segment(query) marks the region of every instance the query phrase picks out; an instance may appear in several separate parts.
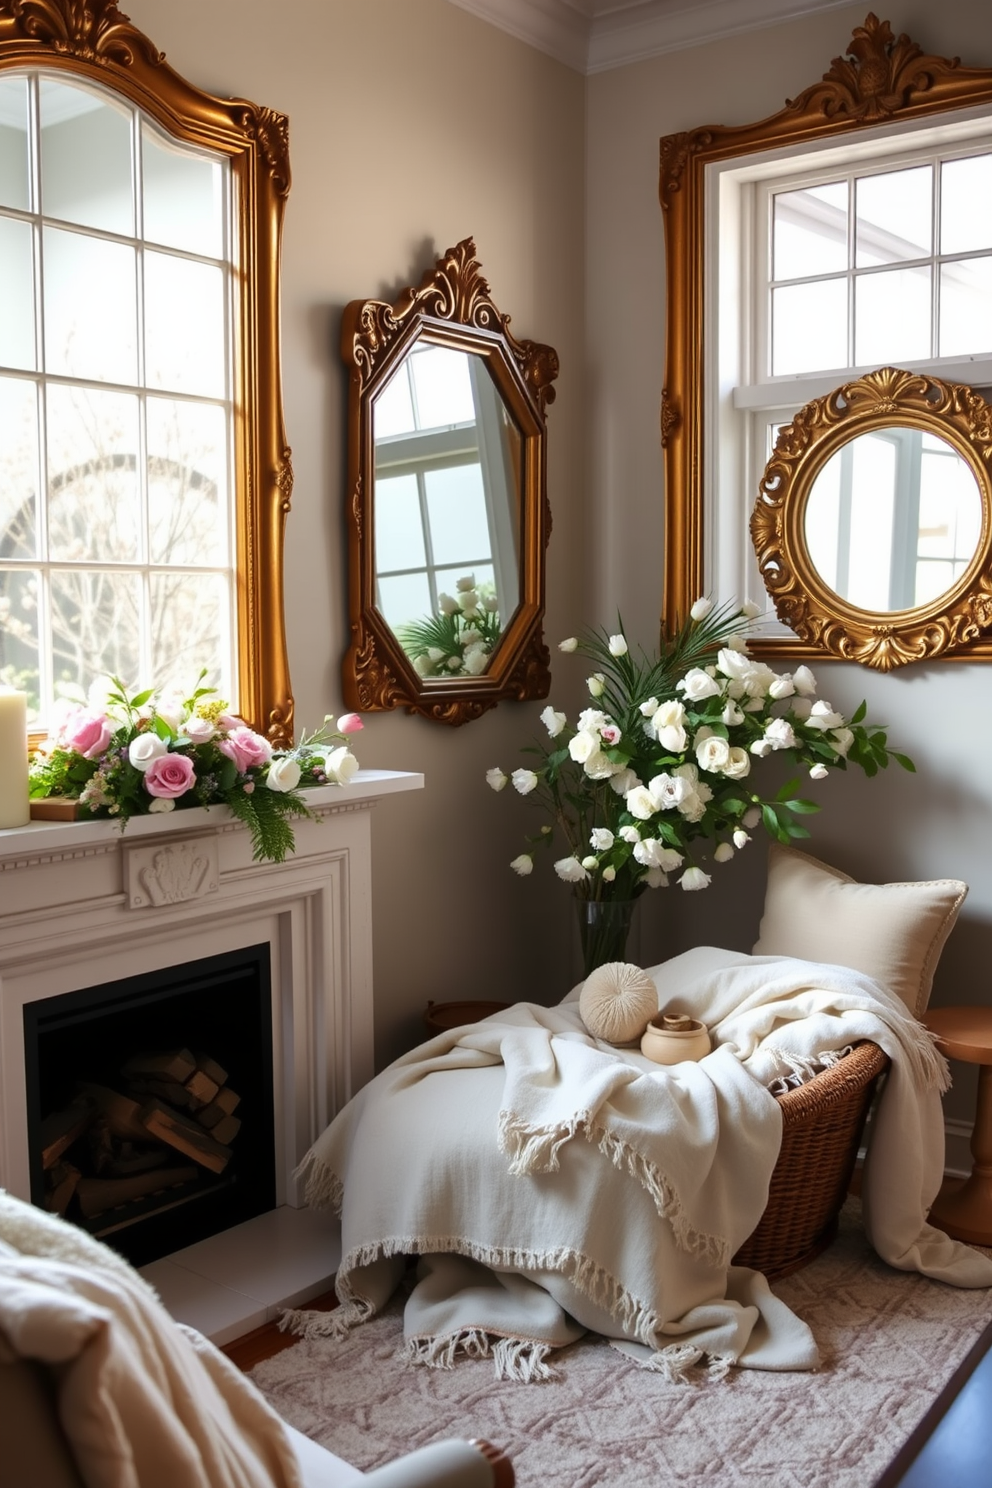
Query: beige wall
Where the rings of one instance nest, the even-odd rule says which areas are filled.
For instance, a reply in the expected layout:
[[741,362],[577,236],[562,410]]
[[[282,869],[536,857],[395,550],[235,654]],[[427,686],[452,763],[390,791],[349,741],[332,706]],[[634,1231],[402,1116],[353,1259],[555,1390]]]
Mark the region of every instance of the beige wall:
[[[587,282],[590,478],[594,498],[597,605],[604,620],[619,602],[645,638],[655,635],[660,596],[662,470],[657,425],[664,328],[664,246],[657,191],[659,136],[709,123],[746,123],[769,115],[823,74],[865,16],[864,5],[853,6],[672,54],[588,79]],[[992,1000],[984,970],[992,956],[992,779],[986,742],[992,735],[992,667],[939,663],[883,677],[861,668],[826,663],[816,666],[822,693],[847,712],[867,697],[872,717],[891,724],[891,737],[916,760],[915,778],[896,770],[871,782],[853,773],[820,786],[823,814],[812,821],[811,851],[866,881],[889,881],[946,876],[967,879],[971,895],[940,963],[934,1001]],[[704,895],[649,897],[642,908],[656,922],[642,924],[642,952],[672,951],[704,941],[749,949],[755,937],[763,892],[763,848],[757,844],[722,871]],[[901,0],[884,10],[896,33],[905,31],[926,50],[979,66],[992,66],[992,12],[986,0],[947,0],[940,6]],[[947,1101],[950,1114],[970,1118],[973,1086],[972,1073],[957,1067],[959,1086]]]
[[[557,399],[550,413],[549,477],[555,529],[549,554],[549,635],[558,637],[578,624],[583,555],[582,476],[584,82],[578,74],[440,0],[130,0],[127,12],[187,78],[216,94],[245,97],[289,115],[293,180],[283,242],[283,334],[286,419],[296,475],[287,532],[288,633],[298,726],[309,727],[342,708],[339,675],[347,635],[343,503],[346,382],[337,347],[342,306],[351,299],[392,294],[417,280],[445,248],[472,234],[496,304],[511,315],[514,334],[552,344],[561,356]],[[494,796],[483,781],[488,766],[522,764],[518,749],[537,731],[540,705],[506,704],[458,730],[394,712],[369,715],[357,751],[363,765],[424,771],[426,791],[380,804],[374,818],[374,905],[377,1050],[382,1061],[424,1036],[419,1017],[427,999],[558,997],[568,988],[569,905],[546,874],[524,883],[506,868],[532,824],[521,800]]]

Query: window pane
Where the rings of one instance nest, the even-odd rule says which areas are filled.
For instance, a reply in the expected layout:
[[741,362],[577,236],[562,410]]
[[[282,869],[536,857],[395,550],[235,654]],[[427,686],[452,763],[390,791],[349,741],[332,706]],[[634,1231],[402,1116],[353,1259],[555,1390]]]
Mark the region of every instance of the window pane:
[[963,568],[975,554],[981,533],[982,501],[974,476],[964,460],[943,443],[924,436],[921,464],[918,553],[921,558],[953,560]]
[[36,556],[38,472],[38,435],[37,396],[34,384],[10,378],[0,378],[0,557],[24,559]]
[[992,155],[985,155],[944,163],[941,169],[941,216],[940,251],[945,254],[963,252],[992,247]]
[[430,593],[426,573],[418,573],[378,579],[378,607],[390,627],[394,629],[403,624],[423,617],[431,613]]
[[412,432],[416,428],[408,370],[408,360],[404,359],[403,363],[376,397],[374,407],[374,437],[378,440],[405,433]]
[[228,500],[226,424],[223,408],[150,397],[147,404],[148,494],[149,557],[152,563],[191,566],[206,565],[217,566],[228,561]]
[[140,681],[140,636],[139,577],[133,573],[53,569],[51,575],[53,677],[56,693],[70,685],[86,690],[99,675],[115,675],[129,684]]
[[855,283],[855,364],[865,366],[899,365],[931,356],[931,271],[929,266],[859,276]]
[[427,562],[416,475],[407,475],[375,480],[375,561],[377,574],[416,567]]
[[491,552],[490,539],[480,464],[476,463],[426,472],[425,478],[427,505],[435,564],[473,563],[490,558]]
[[773,277],[777,280],[809,277],[814,275],[844,271],[848,265],[848,241],[847,218],[848,189],[846,181],[776,194],[773,205]]
[[861,267],[929,256],[931,252],[933,169],[927,166],[861,178],[856,183],[856,265]]
[[31,370],[36,368],[35,345],[34,274],[31,225],[25,222],[0,217],[0,365]]
[[866,437],[855,440],[852,447],[852,463],[848,581],[844,594],[851,603],[863,609],[885,611],[890,609],[890,581],[897,453],[896,445],[882,438]]
[[776,375],[796,374],[848,365],[847,330],[847,280],[837,279],[775,289],[772,293],[773,344],[771,374]]
[[992,351],[992,257],[983,257],[942,265],[940,271],[940,320],[939,355],[946,356]]
[[466,354],[446,348],[429,346],[422,350],[417,349],[410,359],[416,402],[418,429],[427,429],[474,421],[475,409]]
[[149,251],[144,258],[145,294],[146,382],[149,387],[172,389],[212,397],[224,397],[226,390],[224,275],[221,269]]
[[135,396],[51,385],[48,390],[49,545],[51,558],[64,561],[134,561],[139,555],[140,528],[137,473],[138,427],[138,402]]
[[0,78],[0,205],[27,211],[30,206],[30,185],[28,145],[27,78],[15,77]]
[[29,726],[39,718],[38,612],[39,576],[37,572],[21,570],[13,571],[0,569],[0,683],[28,693],[27,713]]
[[221,257],[223,252],[223,188],[226,165],[185,149],[142,121],[143,231],[147,240],[210,257]]
[[43,235],[44,255],[45,358],[47,372],[90,379],[134,384],[137,380],[137,358],[135,254],[133,248],[47,227]]
[[207,669],[207,682],[213,682],[226,698],[232,695],[230,675],[218,672],[218,660],[231,654],[229,615],[230,603],[228,583],[224,576],[176,572],[152,574],[150,580],[150,622],[151,674],[157,688],[164,690],[176,689],[185,695],[192,689],[201,670]]
[[130,111],[101,100],[86,89],[44,78],[40,79],[42,210],[45,216],[130,236],[134,231]]

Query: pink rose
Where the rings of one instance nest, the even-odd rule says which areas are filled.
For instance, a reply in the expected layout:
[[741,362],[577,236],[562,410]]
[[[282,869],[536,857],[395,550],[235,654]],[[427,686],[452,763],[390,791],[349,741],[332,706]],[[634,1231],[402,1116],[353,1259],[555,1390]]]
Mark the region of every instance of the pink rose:
[[80,709],[67,718],[62,733],[65,748],[79,752],[85,759],[96,759],[106,751],[114,731],[114,724],[104,715]]
[[180,753],[167,753],[154,759],[144,774],[144,784],[147,791],[152,795],[159,798],[172,799],[182,796],[191,788],[195,779],[194,765],[190,758]]
[[242,725],[231,730],[227,737],[218,744],[219,750],[234,762],[239,772],[244,773],[253,767],[263,765],[271,759],[272,747],[264,737],[254,732],[246,726]]
[[362,720],[357,713],[352,712],[343,715],[337,719],[337,729],[342,734],[347,735],[361,731],[364,727]]

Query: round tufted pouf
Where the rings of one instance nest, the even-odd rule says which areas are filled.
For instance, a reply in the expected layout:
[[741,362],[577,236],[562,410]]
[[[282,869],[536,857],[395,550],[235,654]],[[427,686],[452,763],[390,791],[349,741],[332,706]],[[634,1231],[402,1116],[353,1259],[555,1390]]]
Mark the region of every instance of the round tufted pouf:
[[650,1020],[659,1011],[657,990],[649,975],[641,968],[629,963],[609,962],[596,968],[585,981],[579,999],[579,1010],[586,1027],[593,1036],[615,1044],[627,1043],[640,1038]]

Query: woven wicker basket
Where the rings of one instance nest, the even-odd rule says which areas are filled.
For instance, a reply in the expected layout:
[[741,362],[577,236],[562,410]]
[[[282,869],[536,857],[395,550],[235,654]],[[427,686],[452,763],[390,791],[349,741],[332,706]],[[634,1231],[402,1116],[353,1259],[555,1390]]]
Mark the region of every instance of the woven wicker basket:
[[734,1263],[760,1270],[769,1279],[779,1278],[804,1266],[829,1245],[836,1235],[839,1211],[849,1188],[862,1132],[877,1081],[890,1061],[876,1044],[864,1041],[839,1063],[778,1098],[783,1117],[783,1140],[772,1178],[767,1206],[755,1230],[734,1257]]

